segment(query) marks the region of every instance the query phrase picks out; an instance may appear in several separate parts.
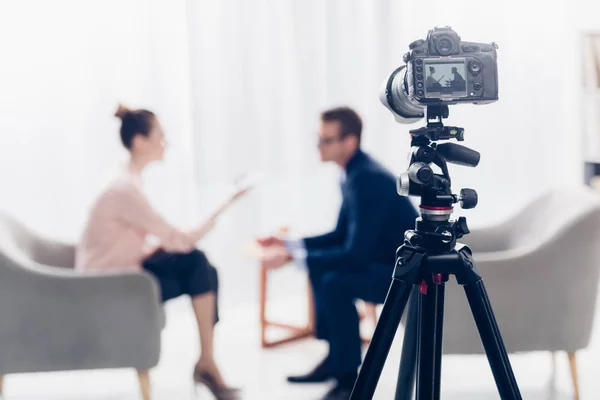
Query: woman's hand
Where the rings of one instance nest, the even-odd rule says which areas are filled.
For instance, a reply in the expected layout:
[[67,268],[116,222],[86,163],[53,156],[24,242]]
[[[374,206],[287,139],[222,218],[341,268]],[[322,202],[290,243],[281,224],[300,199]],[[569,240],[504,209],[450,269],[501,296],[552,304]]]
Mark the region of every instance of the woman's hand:
[[213,215],[206,220],[198,227],[188,232],[188,235],[191,246],[192,244],[195,248],[196,243],[199,241],[207,234],[216,226],[216,220],[217,216]]
[[216,225],[216,216],[213,216],[206,220],[202,226],[200,228],[201,233],[202,231],[202,236],[206,235],[208,233],[213,230]]

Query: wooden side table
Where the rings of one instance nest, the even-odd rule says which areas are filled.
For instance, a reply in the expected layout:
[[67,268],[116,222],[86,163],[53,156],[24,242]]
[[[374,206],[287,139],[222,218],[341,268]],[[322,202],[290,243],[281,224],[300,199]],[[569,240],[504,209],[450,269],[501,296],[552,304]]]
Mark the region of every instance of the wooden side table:
[[[268,348],[287,343],[314,336],[314,306],[310,282],[307,278],[307,307],[308,313],[306,325],[300,326],[292,325],[269,320],[266,314],[268,289],[268,269],[261,265],[260,270],[259,297],[260,295],[260,313],[261,347]],[[270,340],[267,339],[267,332],[271,327],[289,330],[289,334],[280,339]]]
[[[259,295],[260,297],[260,326],[261,344],[262,348],[269,348],[314,336],[315,332],[315,325],[314,304],[310,280],[307,277],[307,308],[308,312],[306,324],[301,326],[278,322],[269,319],[266,314],[268,290],[268,269],[261,265],[260,270]],[[376,305],[365,302],[363,311],[359,309],[359,313],[361,320],[367,318],[371,320],[374,328],[377,323],[377,314]],[[268,328],[277,328],[286,330],[290,333],[280,339],[270,340],[267,338]],[[363,335],[362,338],[363,343],[369,344],[372,337]]]

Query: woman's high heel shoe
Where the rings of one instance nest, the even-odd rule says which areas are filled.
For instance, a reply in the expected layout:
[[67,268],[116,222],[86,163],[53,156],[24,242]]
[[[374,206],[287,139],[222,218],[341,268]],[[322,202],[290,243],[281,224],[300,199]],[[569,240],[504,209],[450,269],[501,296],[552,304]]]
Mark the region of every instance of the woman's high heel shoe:
[[240,389],[236,388],[224,387],[218,385],[215,380],[211,374],[205,371],[195,368],[193,375],[194,382],[196,389],[196,398],[197,396],[197,385],[202,384],[206,386],[212,393],[217,400],[236,400],[240,399]]

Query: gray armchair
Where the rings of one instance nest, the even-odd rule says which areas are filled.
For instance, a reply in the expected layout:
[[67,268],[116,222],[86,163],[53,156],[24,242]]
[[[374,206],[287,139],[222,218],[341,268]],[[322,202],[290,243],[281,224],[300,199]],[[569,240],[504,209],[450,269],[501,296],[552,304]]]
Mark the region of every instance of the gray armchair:
[[[505,222],[485,229],[475,229],[460,241],[471,247],[477,265],[481,273],[508,352],[548,351],[553,353],[564,350],[568,354],[576,399],[579,395],[576,367],[576,352],[588,346],[595,311],[600,262],[600,196],[589,188],[584,186],[555,190],[544,194]],[[444,325],[444,352],[448,354],[475,354],[484,352],[463,289],[455,284],[448,284],[446,293]]]
[[12,373],[111,368],[135,368],[138,372],[143,399],[150,399],[150,385],[147,371],[158,363],[160,348],[160,334],[164,321],[158,286],[151,276],[142,272],[123,273],[107,275],[82,275],[74,272],[74,247],[40,237],[7,215],[0,214],[0,323],[0,377]]

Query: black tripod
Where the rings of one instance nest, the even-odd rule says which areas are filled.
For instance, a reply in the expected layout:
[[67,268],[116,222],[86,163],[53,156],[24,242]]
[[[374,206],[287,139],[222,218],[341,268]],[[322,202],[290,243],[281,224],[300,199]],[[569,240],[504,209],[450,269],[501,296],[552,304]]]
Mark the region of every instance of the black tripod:
[[[437,140],[455,139],[463,140],[463,128],[443,126],[442,119],[448,116],[448,106],[429,106],[427,110],[428,126],[411,131],[413,149],[408,172],[398,177],[398,192],[402,195],[421,196],[420,217],[416,222],[416,230],[406,231],[404,243],[397,251],[395,269],[391,285],[378,323],[354,388],[350,400],[370,400],[374,394],[382,369],[411,293],[412,297],[405,334],[396,396],[396,400],[409,400],[412,396],[416,368],[416,400],[439,399],[442,349],[443,314],[445,286],[450,274],[455,275],[458,283],[463,286],[500,395],[502,399],[522,399],[481,277],[474,262],[469,247],[458,245],[456,240],[469,233],[465,218],[461,217],[456,221],[451,221],[452,205],[460,201],[462,208],[474,208],[477,203],[477,193],[470,189],[462,189],[460,198],[451,193],[447,162],[475,167],[479,161],[479,153],[460,145],[451,143],[435,144]],[[430,166],[432,162],[442,169],[442,174],[434,174]]]

